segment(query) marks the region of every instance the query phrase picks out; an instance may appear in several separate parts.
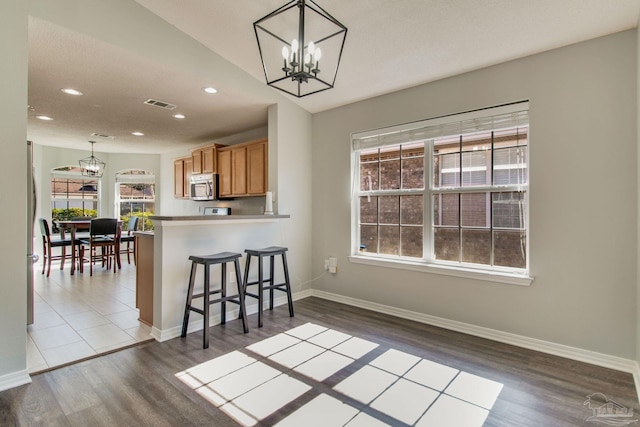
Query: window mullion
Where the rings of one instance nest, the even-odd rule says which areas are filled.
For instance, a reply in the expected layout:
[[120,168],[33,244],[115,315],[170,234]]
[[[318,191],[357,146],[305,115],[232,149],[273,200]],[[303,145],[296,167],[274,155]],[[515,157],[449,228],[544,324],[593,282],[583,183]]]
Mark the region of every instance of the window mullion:
[[[380,199],[378,196],[377,201],[377,206],[376,229],[376,243],[377,241],[376,249],[376,253],[379,254],[380,252]],[[378,176],[378,185],[377,190],[380,191],[382,183],[382,166],[381,151],[382,150],[378,149],[378,166],[377,170]]]
[[424,146],[424,171],[425,175],[424,179],[423,200],[423,259],[433,261],[434,235],[434,224],[435,218],[433,218],[434,203],[432,194],[433,188],[434,172],[433,140],[426,140]]
[[[495,264],[494,251],[494,244],[493,219],[493,205],[492,201],[493,197],[493,193],[489,191],[488,196],[488,210],[487,208],[488,215],[487,222],[488,220],[490,235],[490,266],[493,266]],[[494,149],[495,143],[495,132],[491,131],[491,145],[490,168],[491,172],[490,177],[490,185],[494,185],[494,167],[495,153]]]
[[[463,257],[462,250],[463,252],[462,231],[462,212],[461,193],[458,193],[458,262],[462,262]],[[463,135],[459,135],[459,166],[460,170],[459,177],[459,187],[462,188],[463,186],[463,147],[462,145]]]

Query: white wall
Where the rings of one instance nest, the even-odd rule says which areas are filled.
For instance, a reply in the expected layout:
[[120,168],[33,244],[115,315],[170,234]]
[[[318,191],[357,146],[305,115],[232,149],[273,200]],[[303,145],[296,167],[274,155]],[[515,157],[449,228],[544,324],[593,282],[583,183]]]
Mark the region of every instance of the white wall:
[[[319,275],[327,255],[338,255],[339,274],[323,276],[313,287],[324,291],[520,335],[635,360],[637,228],[637,101],[636,97],[637,39],[633,30],[555,50],[313,115],[313,270]],[[530,287],[524,287],[349,263],[350,237],[350,133],[485,107],[525,99],[530,99],[531,146],[530,151],[530,249],[531,273],[536,279]]]
[[0,250],[0,336],[0,391],[30,380],[26,372],[26,298],[27,248],[26,243],[27,225],[26,214],[27,192],[27,171],[26,129],[27,113],[26,108],[27,86],[27,23],[26,4],[21,0],[3,0],[0,16],[0,55],[3,59],[0,63],[0,92],[5,100],[0,105],[0,116],[3,124],[0,128],[0,151],[3,161],[0,170],[0,181],[2,185],[0,192],[0,222],[4,225],[2,235],[5,243]]
[[291,215],[291,219],[280,221],[287,227],[282,227],[280,231],[282,241],[286,242],[289,251],[287,255],[293,291],[297,292],[306,289],[310,289],[312,285],[311,252],[313,238],[311,234],[312,216],[312,182],[311,177],[312,161],[311,126],[312,120],[310,114],[289,104],[280,104],[270,107],[269,114],[270,137],[269,144],[269,190],[274,193],[274,212]]

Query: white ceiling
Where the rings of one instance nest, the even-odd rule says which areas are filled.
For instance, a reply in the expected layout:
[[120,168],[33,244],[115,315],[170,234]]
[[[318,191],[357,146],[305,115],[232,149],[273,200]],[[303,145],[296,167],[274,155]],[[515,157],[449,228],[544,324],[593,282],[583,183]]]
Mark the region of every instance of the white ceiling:
[[[319,5],[349,28],[335,88],[299,99],[291,97],[300,106],[313,113],[555,48],[636,27],[640,13],[640,0],[316,0]],[[42,144],[89,149],[88,139],[97,139],[96,152],[163,152],[175,147],[176,142],[202,143],[267,124],[266,106],[256,101],[234,82],[215,82],[221,93],[207,96],[198,90],[209,83],[107,44],[36,19],[31,19],[29,38],[29,104],[36,110],[29,113],[28,138]],[[259,80],[264,79],[252,23],[287,2],[283,0],[135,0],[140,4]],[[176,104],[179,108],[173,112],[141,104],[150,97]],[[69,86],[83,90],[85,96],[75,97],[61,94],[60,88]],[[37,113],[55,117],[54,122],[42,122],[34,118]],[[178,110],[188,118],[180,122],[169,117]],[[93,132],[114,136],[113,140],[88,136]],[[145,131],[145,137],[132,137],[131,131]]]

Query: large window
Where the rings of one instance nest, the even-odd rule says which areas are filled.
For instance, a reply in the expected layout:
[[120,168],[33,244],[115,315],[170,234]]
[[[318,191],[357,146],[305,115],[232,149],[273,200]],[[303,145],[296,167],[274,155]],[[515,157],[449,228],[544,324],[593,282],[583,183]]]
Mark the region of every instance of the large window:
[[527,272],[528,158],[529,136],[527,102],[477,111],[353,135],[354,170],[353,225],[353,253],[360,256],[463,267],[467,269],[490,270],[523,274]]
[[136,216],[140,217],[138,224],[138,230],[149,230],[153,229],[152,221],[148,219],[148,215],[153,215],[155,210],[155,180],[154,175],[147,171],[135,169],[118,172],[116,175],[116,206],[117,214],[123,221],[127,221],[132,216]]
[[53,169],[50,184],[52,219],[70,219],[71,217],[86,216],[96,217],[99,205],[100,181],[94,178],[86,178],[81,175],[79,166],[64,166]]

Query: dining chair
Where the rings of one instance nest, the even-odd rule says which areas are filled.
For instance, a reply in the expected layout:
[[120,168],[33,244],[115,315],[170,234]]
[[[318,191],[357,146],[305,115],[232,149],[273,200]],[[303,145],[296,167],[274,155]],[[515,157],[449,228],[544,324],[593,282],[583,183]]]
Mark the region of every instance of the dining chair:
[[134,261],[134,265],[136,264],[135,241],[135,237],[133,232],[137,230],[139,219],[140,218],[136,216],[131,216],[128,222],[126,230],[126,234],[121,234],[120,241],[121,244],[126,243],[126,248],[120,250],[120,255],[126,253],[128,263],[131,264],[130,258],[130,254],[133,254]]
[[[118,220],[115,218],[95,218],[91,220],[88,239],[84,238],[80,239],[80,271],[83,272],[83,267],[84,261],[89,261],[90,273],[92,277],[93,271],[93,265],[96,260],[101,260],[104,268],[105,264],[108,270],[111,268],[112,261],[115,274],[119,265],[119,231]],[[88,246],[89,254],[85,259],[85,246]],[[101,248],[101,254],[97,253],[96,248]]]
[[[43,265],[42,274],[44,274],[46,266],[47,272],[46,276],[49,277],[50,273],[51,265],[52,260],[61,260],[60,269],[64,269],[64,263],[67,258],[72,259],[72,253],[67,254],[66,249],[68,247],[72,247],[72,242],[71,238],[59,239],[55,239],[51,237],[49,225],[46,219],[40,217],[39,222],[43,243]],[[57,248],[61,248],[61,255],[52,255],[52,248]]]

